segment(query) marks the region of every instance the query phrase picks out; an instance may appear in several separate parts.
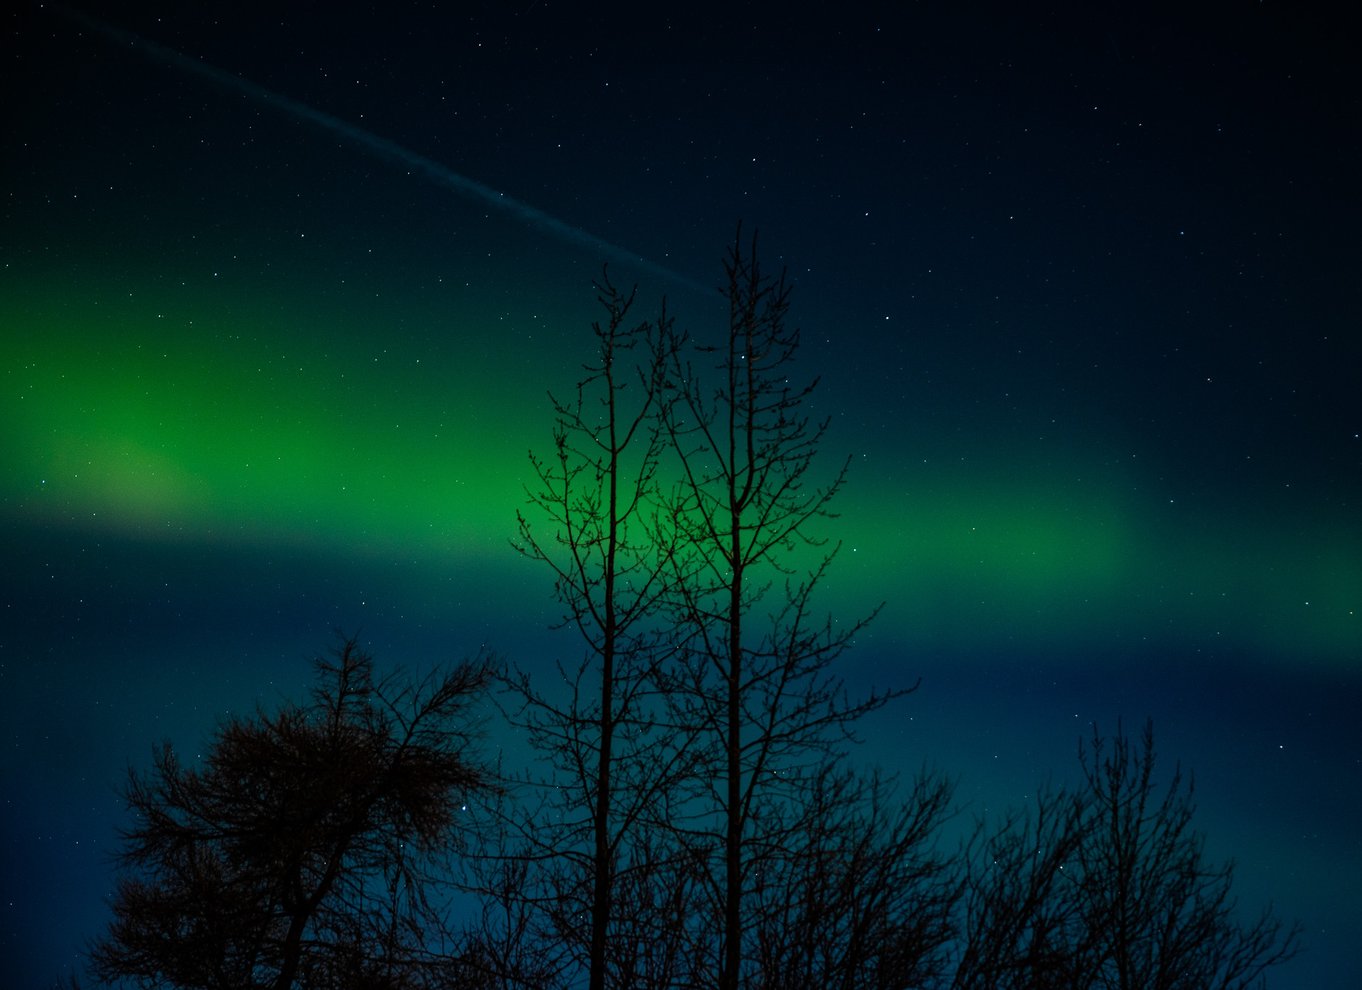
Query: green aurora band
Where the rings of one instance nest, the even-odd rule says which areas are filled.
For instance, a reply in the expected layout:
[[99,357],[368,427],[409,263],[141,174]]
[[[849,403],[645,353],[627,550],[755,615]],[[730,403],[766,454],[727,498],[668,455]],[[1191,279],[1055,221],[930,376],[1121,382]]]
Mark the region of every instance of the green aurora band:
[[[367,321],[380,318],[337,300],[326,307],[280,296],[248,306],[224,297],[181,295],[178,310],[94,285],[73,294],[58,281],[5,293],[0,309],[5,374],[0,507],[9,524],[111,533],[142,539],[351,556],[404,556],[438,572],[475,566],[498,578],[525,567],[508,544],[529,477],[525,451],[548,448],[551,424],[545,389],[573,387],[563,369],[581,364],[588,310],[554,320],[566,329],[527,359],[523,338],[487,332],[500,318],[491,309],[403,314],[406,331],[385,342]],[[1220,503],[1196,515],[1136,494],[1148,488],[1130,469],[1079,486],[1064,483],[1082,472],[1061,459],[1038,469],[1007,463],[1007,457],[905,467],[891,443],[857,450],[838,518],[822,528],[843,546],[822,602],[843,618],[869,603],[887,599],[885,615],[868,633],[878,643],[1006,650],[1101,648],[1139,639],[1265,653],[1286,662],[1356,664],[1362,652],[1362,532],[1353,518],[1300,517]],[[845,438],[834,422],[825,464],[832,471]],[[429,319],[431,344],[414,345],[411,324]]]

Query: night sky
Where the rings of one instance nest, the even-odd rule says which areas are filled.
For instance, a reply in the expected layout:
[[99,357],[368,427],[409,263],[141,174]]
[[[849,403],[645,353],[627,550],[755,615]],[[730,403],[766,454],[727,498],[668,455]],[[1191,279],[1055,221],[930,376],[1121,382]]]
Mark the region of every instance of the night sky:
[[[679,325],[701,339],[723,330],[719,267],[739,220],[759,231],[763,261],[790,269],[805,375],[823,375],[812,412],[832,417],[823,467],[853,458],[848,487],[821,533],[845,545],[819,601],[847,621],[887,602],[842,669],[852,684],[923,684],[866,726],[865,758],[908,771],[925,762],[959,778],[964,817],[1022,802],[1044,779],[1070,779],[1081,734],[1153,718],[1161,756],[1192,771],[1212,854],[1236,858],[1241,904],[1303,922],[1305,953],[1272,978],[1274,988],[1362,987],[1362,512],[1359,77],[1341,26],[1274,2],[1196,4],[1196,17],[1132,8],[821,4],[811,14],[767,4],[386,3],[382,5],[170,4],[27,5],[4,16],[0,194],[0,955],[15,987],[42,987],[69,971],[107,916],[124,773],[167,737],[192,755],[222,716],[300,694],[336,628],[357,632],[381,664],[420,669],[491,647],[532,672],[579,656],[579,643],[548,628],[557,616],[549,576],[510,548],[532,448],[550,447],[549,389],[569,392],[590,352],[601,263],[653,314],[663,294]],[[517,742],[491,730],[489,749]]]

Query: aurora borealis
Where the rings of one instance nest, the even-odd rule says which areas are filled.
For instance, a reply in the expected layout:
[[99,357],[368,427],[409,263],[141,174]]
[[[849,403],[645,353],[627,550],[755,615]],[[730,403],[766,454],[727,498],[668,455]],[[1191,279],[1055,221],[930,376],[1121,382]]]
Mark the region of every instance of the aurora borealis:
[[[958,775],[971,810],[1020,800],[1046,777],[1067,774],[1083,726],[1154,718],[1162,756],[1194,770],[1210,848],[1238,859],[1241,900],[1304,921],[1306,953],[1275,976],[1272,987],[1348,986],[1362,978],[1351,889],[1362,870],[1362,739],[1355,721],[1362,699],[1362,435],[1356,67],[1328,26],[1264,3],[1164,21],[1152,13],[1027,15],[988,6],[958,14],[849,9],[834,23],[757,4],[719,14],[486,3],[443,14],[408,3],[316,15],[266,6],[172,8],[143,2],[84,7],[122,37],[36,3],[6,16],[4,191],[0,276],[0,536],[3,540],[4,909],[0,953],[19,962],[17,986],[44,986],[68,970],[104,916],[122,773],[164,736],[192,749],[221,714],[298,689],[334,627],[360,631],[379,663],[418,667],[489,645],[532,671],[577,647],[555,633],[548,578],[509,547],[532,449],[550,445],[548,390],[567,392],[587,359],[601,262],[652,317],[660,300],[698,338],[722,326],[718,299],[707,292],[738,219],[758,228],[767,264],[788,263],[808,375],[822,375],[813,413],[831,417],[825,469],[851,457],[850,480],[826,534],[844,547],[819,602],[846,619],[887,603],[847,663],[853,683],[922,680],[922,688],[868,728],[867,756],[908,770],[925,761]],[[577,239],[435,179],[412,162],[434,162],[584,236]],[[305,108],[380,142],[367,146],[290,108]],[[598,242],[647,261],[602,258]]]
[[[140,300],[97,291],[44,313],[41,298],[22,299],[6,318],[33,331],[6,344],[6,360],[18,385],[6,397],[5,419],[12,431],[6,474],[8,500],[44,526],[108,529],[120,535],[266,546],[277,543],[434,555],[471,553],[491,566],[514,570],[520,565],[505,555],[505,506],[518,504],[525,481],[524,450],[543,434],[545,381],[572,361],[571,328],[592,318],[586,305],[528,314],[543,330],[486,339],[472,351],[441,339],[366,338],[366,328],[385,321],[380,307],[361,317],[348,307],[285,297],[267,307],[233,307],[220,291],[175,286]],[[1099,641],[1118,631],[1172,624],[1176,637],[1223,641],[1228,649],[1308,647],[1319,662],[1348,664],[1357,636],[1353,594],[1362,580],[1362,565],[1338,537],[1354,527],[1346,512],[1305,519],[1215,491],[1187,511],[1178,506],[1177,485],[1129,456],[1082,448],[1096,437],[1035,438],[1044,462],[996,449],[951,456],[934,437],[918,442],[882,425],[876,436],[841,427],[855,471],[837,531],[852,558],[842,562],[866,589],[894,584],[908,607],[886,633],[910,643],[924,636],[978,636],[984,646],[1011,623],[1029,624],[1027,636]],[[407,319],[453,337],[507,319],[502,313],[462,311],[455,295],[446,314],[421,308]],[[926,595],[954,603],[950,619],[910,611]]]

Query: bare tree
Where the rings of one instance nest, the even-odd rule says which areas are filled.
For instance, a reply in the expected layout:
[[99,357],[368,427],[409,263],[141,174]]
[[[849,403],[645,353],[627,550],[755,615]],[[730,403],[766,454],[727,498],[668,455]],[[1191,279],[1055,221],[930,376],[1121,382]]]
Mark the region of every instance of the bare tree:
[[1075,962],[1084,956],[1093,936],[1072,894],[1077,856],[1091,826],[1087,801],[1081,793],[1042,788],[1029,809],[1012,812],[990,832],[982,821],[962,855],[969,873],[957,932],[961,946],[951,986],[957,990],[1018,990],[1086,986],[1075,981]]
[[764,865],[749,896],[755,934],[754,985],[767,990],[904,990],[936,984],[945,970],[959,885],[958,866],[938,851],[935,840],[948,813],[953,787],[938,775],[923,770],[901,797],[890,781],[876,773],[866,776],[830,763],[817,772],[798,811],[786,853]]
[[[649,922],[642,914],[658,881],[655,842],[641,831],[663,801],[659,794],[685,765],[686,744],[659,725],[654,672],[663,639],[659,608],[667,595],[675,534],[655,523],[658,467],[666,447],[659,420],[665,342],[672,338],[665,303],[657,320],[629,323],[635,294],[618,291],[605,272],[596,287],[606,319],[593,325],[597,352],[569,401],[550,395],[554,417],[554,455],[530,458],[538,484],[528,492],[532,514],[518,513],[519,551],[550,569],[566,626],[574,629],[586,647],[584,660],[574,668],[558,668],[567,696],[540,691],[522,674],[511,683],[523,703],[515,717],[555,772],[536,783],[548,794],[521,823],[524,858],[542,865],[536,877],[524,877],[526,888],[546,882],[553,892],[541,897],[552,921],[546,936],[570,948],[579,947],[591,990],[637,985],[640,956],[623,950]],[[633,890],[627,919],[616,910],[617,886]],[[546,519],[551,531],[542,537],[539,527]]]
[[488,658],[466,662],[414,685],[375,679],[371,658],[350,638],[330,657],[317,660],[318,684],[310,703],[228,721],[216,733],[199,768],[184,767],[168,744],[157,750],[150,774],[130,773],[126,793],[134,823],[124,832],[123,875],[116,889],[110,930],[92,951],[93,972],[102,980],[130,980],[139,986],[184,988],[418,986],[441,967],[440,898],[432,898],[433,873],[446,870],[459,841],[458,815],[468,796],[489,789],[488,772],[471,756],[469,708],[489,680]]
[[538,893],[554,891],[536,875],[545,862],[534,855],[523,831],[516,827],[525,820],[514,814],[514,796],[504,791],[473,817],[478,835],[463,889],[475,897],[476,913],[463,927],[460,946],[451,963],[451,985],[489,990],[547,990],[569,984],[563,974],[569,960],[545,927],[545,918],[552,914]]
[[1193,829],[1193,783],[1176,767],[1163,789],[1157,787],[1152,724],[1147,724],[1138,743],[1119,731],[1109,740],[1095,733],[1081,756],[1092,819],[1076,863],[1082,878],[1074,886],[1090,931],[1097,934],[1084,962],[1093,979],[1119,990],[1189,990],[1194,987],[1215,990],[1239,990],[1264,985],[1263,972],[1295,954],[1296,934],[1266,911],[1249,925],[1239,920],[1232,892],[1234,864],[1207,861],[1204,836]]
[[1137,743],[1120,731],[1108,740],[1096,732],[1080,752],[1084,786],[1074,791],[1045,792],[1037,801],[1035,814],[1012,818],[985,843],[970,890],[964,950],[954,985],[959,988],[1066,987],[1124,990],[1242,990],[1266,986],[1265,973],[1297,952],[1298,928],[1285,926],[1267,910],[1249,922],[1240,917],[1232,891],[1234,864],[1208,862],[1203,835],[1194,830],[1193,786],[1176,767],[1164,786],[1158,785],[1152,728],[1148,724]]
[[[725,264],[729,330],[717,347],[699,349],[700,357],[714,361],[715,387],[672,345],[666,423],[682,478],[671,505],[671,520],[679,536],[672,585],[679,641],[678,661],[667,677],[678,729],[703,741],[713,762],[688,810],[714,808],[714,814],[675,825],[695,857],[718,858],[709,895],[718,922],[711,934],[718,953],[697,965],[718,970],[720,990],[737,990],[744,967],[745,900],[766,858],[784,849],[781,804],[796,797],[796,782],[834,754],[858,717],[884,704],[893,694],[879,693],[851,702],[831,666],[869,619],[839,625],[814,613],[813,594],[834,558],[812,527],[831,516],[830,505],[845,480],[847,462],[819,487],[812,471],[829,422],[813,423],[804,409],[817,384],[790,385],[800,334],[788,321],[790,290],[783,276],[765,277],[757,259],[755,239],[745,248],[740,229]],[[805,574],[795,570],[798,549],[813,549],[813,562]]]

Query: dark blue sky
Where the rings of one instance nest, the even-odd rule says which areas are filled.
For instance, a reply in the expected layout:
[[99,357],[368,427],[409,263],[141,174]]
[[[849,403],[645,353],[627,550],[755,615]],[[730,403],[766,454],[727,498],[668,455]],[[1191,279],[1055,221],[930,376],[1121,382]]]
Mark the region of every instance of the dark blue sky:
[[1306,953],[1275,976],[1274,988],[1362,983],[1353,888],[1361,872],[1362,530],[1356,506],[1361,456],[1357,69],[1338,24],[1273,3],[1202,4],[1194,15],[1131,9],[848,5],[802,13],[761,4],[651,9],[532,1],[437,10],[403,2],[325,12],[275,5],[97,4],[76,15],[36,3],[6,15],[0,264],[0,535],[8,562],[0,577],[0,725],[4,726],[0,952],[16,962],[17,986],[42,986],[66,970],[105,918],[123,774],[165,736],[192,751],[222,716],[299,691],[334,628],[359,629],[379,662],[418,668],[490,645],[532,670],[577,649],[551,633],[550,583],[509,549],[529,449],[550,441],[545,389],[571,387],[586,351],[601,261],[702,337],[721,315],[710,292],[737,221],[759,228],[766,261],[789,265],[807,373],[823,375],[815,409],[832,417],[827,470],[851,455],[852,476],[829,536],[846,541],[825,604],[846,618],[888,603],[846,665],[852,683],[924,680],[922,689],[868,726],[867,759],[958,774],[970,813],[1019,802],[1047,777],[1066,778],[1085,727],[1154,719],[1163,756],[1194,771],[1211,850],[1238,858],[1242,901],[1304,921]]

